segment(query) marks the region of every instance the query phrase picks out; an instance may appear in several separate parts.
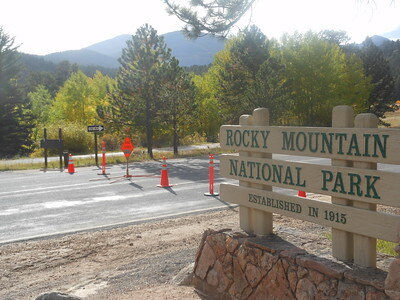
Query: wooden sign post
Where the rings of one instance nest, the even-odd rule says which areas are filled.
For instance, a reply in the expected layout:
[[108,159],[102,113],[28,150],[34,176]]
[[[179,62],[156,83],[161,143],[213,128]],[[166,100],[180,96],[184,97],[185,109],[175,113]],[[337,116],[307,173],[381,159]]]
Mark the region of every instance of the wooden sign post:
[[63,171],[63,162],[62,164],[63,148],[62,130],[63,129],[59,128],[58,135],[59,139],[47,139],[47,130],[48,129],[44,128],[44,139],[40,141],[40,147],[45,149],[44,150],[44,171],[47,171],[48,167],[48,149],[58,149],[59,153],[59,157],[60,171]]
[[[369,114],[359,114],[354,120],[353,111],[349,106],[340,106],[333,109],[332,128],[320,127],[280,127],[268,126],[269,115],[267,109],[257,109],[250,115],[241,115],[239,125],[221,126],[220,139],[222,149],[239,151],[239,155],[227,154],[221,156],[221,174],[225,177],[239,180],[239,186],[221,184],[220,194],[223,201],[239,204],[240,225],[243,230],[260,235],[272,233],[272,213],[278,213],[332,227],[332,255],[341,260],[353,260],[357,265],[368,267],[376,267],[376,238],[399,242],[400,236],[400,216],[376,212],[377,204],[396,207],[400,207],[399,192],[400,174],[375,170],[377,162],[400,164],[400,131],[391,129],[378,129],[376,116]],[[322,157],[332,159],[332,166],[303,163],[272,159],[272,153]],[[332,196],[331,203],[284,195],[271,191],[273,186]]]
[[[349,232],[343,231],[336,228],[332,228],[332,255],[338,259],[345,261],[349,261],[354,258],[353,253],[354,253],[353,240],[353,234]],[[332,114],[332,127],[337,128],[352,128],[354,125],[354,113],[353,109],[349,106],[340,106],[334,107]],[[352,201],[341,197],[336,197],[332,196],[331,201],[334,204],[344,205],[348,206],[352,206]],[[332,159],[331,162],[332,166],[347,167],[352,167],[352,161],[346,160],[342,160]]]

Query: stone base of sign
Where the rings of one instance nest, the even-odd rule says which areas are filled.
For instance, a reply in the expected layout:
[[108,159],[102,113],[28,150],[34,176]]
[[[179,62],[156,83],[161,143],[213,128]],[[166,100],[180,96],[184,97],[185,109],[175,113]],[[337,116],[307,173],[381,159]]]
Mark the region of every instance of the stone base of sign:
[[[321,255],[310,253],[298,246],[302,244],[297,237],[296,242],[290,242],[275,235],[263,237],[252,236],[242,232],[234,232],[227,230],[218,231],[208,230],[204,233],[196,256],[194,269],[193,284],[195,288],[214,299],[371,299],[400,299],[400,259],[389,258],[383,259],[386,269],[358,268],[352,265],[337,261],[326,253],[326,245],[321,245]],[[319,245],[313,245],[313,249],[317,249]]]

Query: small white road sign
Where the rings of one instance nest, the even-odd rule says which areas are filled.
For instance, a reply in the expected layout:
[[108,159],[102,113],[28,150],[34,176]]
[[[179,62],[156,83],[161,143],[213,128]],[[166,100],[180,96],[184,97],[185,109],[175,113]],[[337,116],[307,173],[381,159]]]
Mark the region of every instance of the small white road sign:
[[90,125],[92,126],[88,126],[87,129],[88,132],[101,132],[105,130],[105,127],[102,125]]

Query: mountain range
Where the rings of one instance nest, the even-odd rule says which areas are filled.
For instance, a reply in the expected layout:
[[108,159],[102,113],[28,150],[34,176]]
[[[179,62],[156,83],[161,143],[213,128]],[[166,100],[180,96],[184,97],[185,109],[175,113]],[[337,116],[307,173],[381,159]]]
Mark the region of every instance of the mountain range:
[[395,30],[382,34],[383,37],[384,35],[384,37],[389,39],[396,40],[400,39],[400,26],[395,29]]
[[[89,46],[79,50],[72,50],[54,53],[43,56],[45,60],[57,63],[66,60],[72,63],[76,63],[80,65],[97,65],[109,68],[118,68],[119,64],[118,59],[121,55],[122,49],[126,47],[126,42],[130,39],[132,35],[124,34]],[[166,44],[172,51],[172,55],[177,58],[182,66],[203,65],[209,65],[213,60],[213,55],[223,49],[224,45],[224,40],[210,35],[206,35],[194,40],[187,39],[180,30],[162,35]]]
[[[24,54],[31,58],[31,64],[34,59],[37,64],[44,65],[46,62],[58,64],[62,61],[67,61],[78,64],[82,67],[99,68],[105,68],[111,70],[116,70],[119,66],[118,58],[121,57],[122,49],[126,47],[126,43],[132,36],[127,34],[123,34],[107,40],[102,41],[78,50],[71,50],[53,53],[42,56]],[[176,57],[180,62],[181,66],[206,65],[211,63],[215,54],[223,49],[225,41],[222,39],[214,37],[211,35],[206,35],[195,40],[187,39],[181,31],[174,31],[163,35],[165,43],[172,51],[172,55]],[[400,27],[393,31],[385,34],[383,36],[377,35],[370,37],[376,45],[380,46],[390,39],[400,39]]]

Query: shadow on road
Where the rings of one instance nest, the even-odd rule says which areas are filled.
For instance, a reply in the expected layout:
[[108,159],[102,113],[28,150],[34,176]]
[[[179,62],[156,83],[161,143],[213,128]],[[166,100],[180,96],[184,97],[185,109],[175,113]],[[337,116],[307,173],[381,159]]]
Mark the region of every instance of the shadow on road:
[[[181,179],[185,180],[198,181],[208,180],[208,174],[209,160],[207,156],[202,156],[204,157],[189,158],[167,161],[167,168],[169,177]],[[129,173],[133,175],[144,172],[149,175],[160,176],[161,170],[162,161],[147,161],[145,162],[138,162],[130,163],[129,169]],[[215,163],[215,179],[219,178],[219,165]],[[126,170],[126,165],[120,164],[122,165],[118,165],[122,172]]]

